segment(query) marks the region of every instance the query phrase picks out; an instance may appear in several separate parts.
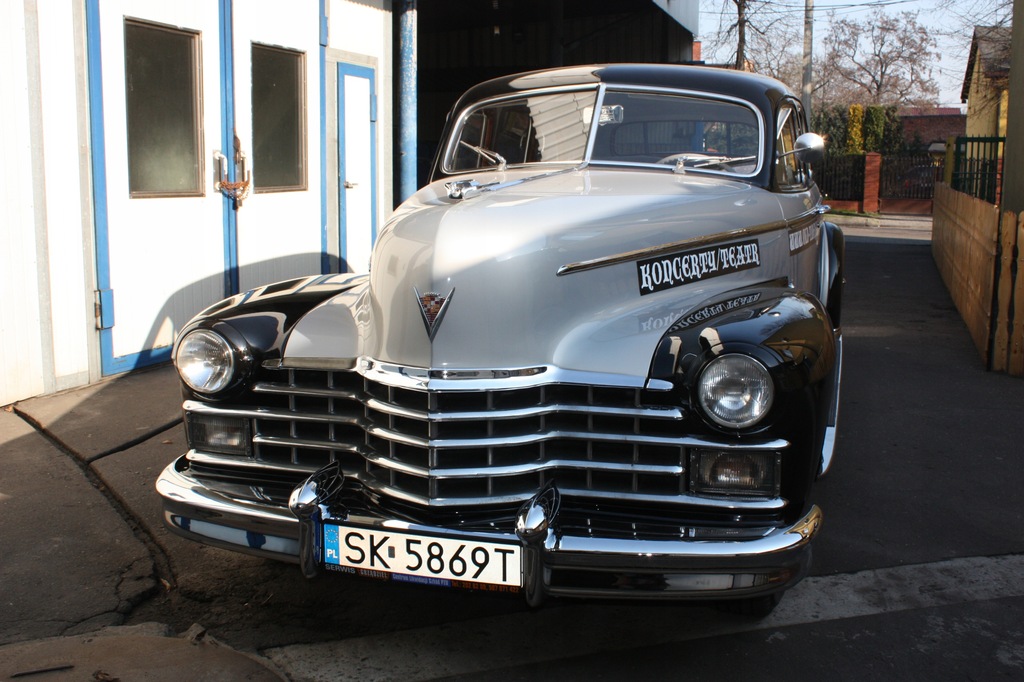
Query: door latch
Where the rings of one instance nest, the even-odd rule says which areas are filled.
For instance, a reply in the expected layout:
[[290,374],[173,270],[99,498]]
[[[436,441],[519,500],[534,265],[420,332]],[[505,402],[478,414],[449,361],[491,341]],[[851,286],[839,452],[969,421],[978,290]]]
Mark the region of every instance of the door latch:
[[251,187],[251,173],[247,168],[247,159],[245,153],[237,148],[235,158],[236,178],[242,178],[233,182],[229,180],[226,156],[219,150],[214,151],[214,158],[217,169],[218,178],[214,184],[214,188],[233,201],[233,208],[236,210],[240,208],[244,199],[248,197]]

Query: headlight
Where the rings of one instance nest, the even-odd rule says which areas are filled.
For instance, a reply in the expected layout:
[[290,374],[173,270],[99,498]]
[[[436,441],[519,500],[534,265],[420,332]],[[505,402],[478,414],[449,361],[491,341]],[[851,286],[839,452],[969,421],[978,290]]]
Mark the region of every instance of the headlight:
[[719,425],[730,428],[744,428],[754,425],[766,415],[772,406],[774,395],[774,385],[772,379],[764,365],[750,356],[738,354],[722,355],[711,361],[700,375],[698,382],[698,394],[700,405],[707,416]]
[[189,387],[199,393],[208,394],[216,393],[228,387],[234,378],[237,361],[232,346],[224,337],[210,330],[200,329],[188,333],[179,344],[175,361],[179,375]]

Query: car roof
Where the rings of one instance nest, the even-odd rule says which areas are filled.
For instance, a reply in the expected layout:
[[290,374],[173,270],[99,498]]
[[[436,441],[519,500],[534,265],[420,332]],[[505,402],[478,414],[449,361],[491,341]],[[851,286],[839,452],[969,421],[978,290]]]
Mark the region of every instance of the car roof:
[[786,86],[777,80],[761,75],[727,69],[702,66],[658,64],[606,64],[567,67],[514,74],[489,80],[471,88],[459,99],[454,109],[459,110],[469,103],[522,90],[593,85],[602,83],[634,86],[691,90],[741,98],[759,106],[768,102],[771,109],[780,98],[792,94]]
[[[774,117],[777,105],[784,98],[794,99],[792,93],[783,83],[767,76],[730,69],[691,65],[645,64],[624,63],[575,66],[513,74],[489,80],[470,88],[455,102],[447,118],[441,140],[448,140],[460,112],[476,102],[538,89],[586,87],[603,84],[639,87],[674,89],[741,99],[759,110],[766,124],[763,143],[766,150],[771,150],[774,137]],[[446,176],[440,166],[444,148],[442,143],[435,152],[430,177],[432,181]],[[757,176],[748,180],[767,188],[771,182],[771,166],[765,163]]]

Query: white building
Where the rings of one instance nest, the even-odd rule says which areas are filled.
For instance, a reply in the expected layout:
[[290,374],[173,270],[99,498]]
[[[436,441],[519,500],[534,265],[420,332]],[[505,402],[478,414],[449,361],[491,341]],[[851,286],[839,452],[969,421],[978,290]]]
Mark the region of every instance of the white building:
[[409,195],[423,179],[447,109],[461,90],[487,77],[556,65],[618,61],[684,62],[693,59],[699,0],[249,0],[20,0],[0,3],[1,91],[7,100],[0,110],[0,292],[0,405],[77,386],[169,359],[174,336],[193,315],[224,296],[298,275],[366,270],[377,230],[389,216],[398,194]]
[[0,3],[0,36],[6,65],[0,72],[0,91],[9,99],[0,110],[3,179],[0,191],[0,404],[93,382],[103,377],[168,359],[174,335],[196,312],[226,295],[285,278],[340,269],[365,270],[375,232],[392,208],[392,2],[384,0],[306,0],[284,3],[271,0],[32,0]]

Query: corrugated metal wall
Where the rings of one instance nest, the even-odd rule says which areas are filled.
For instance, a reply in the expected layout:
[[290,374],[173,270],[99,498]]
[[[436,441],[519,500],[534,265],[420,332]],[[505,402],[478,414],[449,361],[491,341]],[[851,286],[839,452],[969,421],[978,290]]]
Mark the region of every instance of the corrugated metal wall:
[[457,97],[467,88],[488,79],[513,73],[565,65],[621,62],[682,63],[692,59],[693,35],[650,0],[468,0],[457,3],[423,2],[419,4],[418,55],[418,112],[420,183],[424,181],[446,114]]

